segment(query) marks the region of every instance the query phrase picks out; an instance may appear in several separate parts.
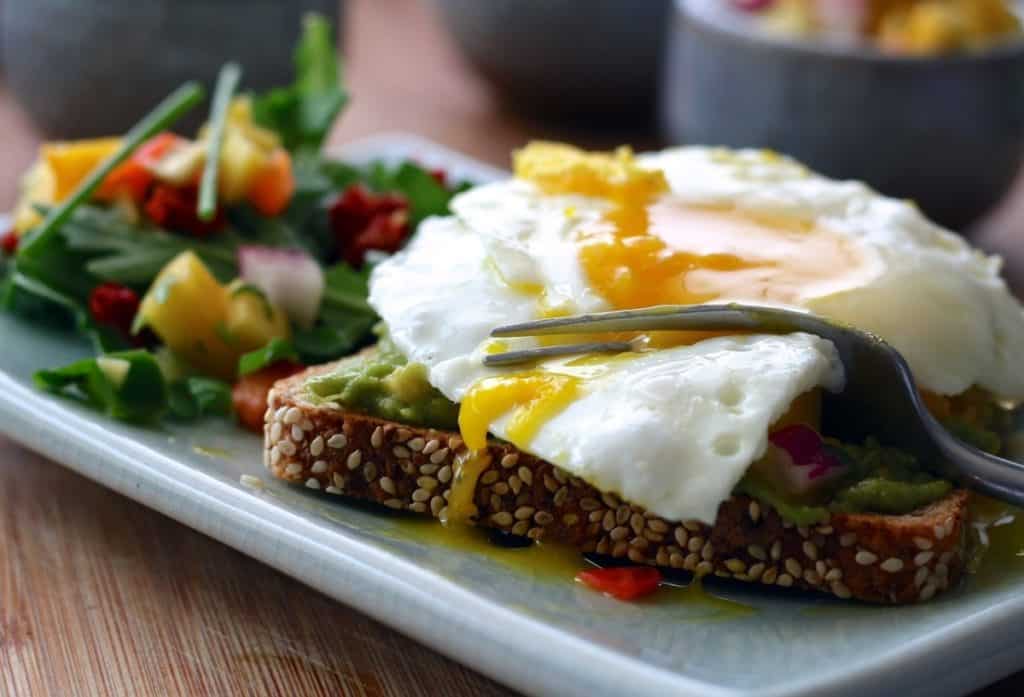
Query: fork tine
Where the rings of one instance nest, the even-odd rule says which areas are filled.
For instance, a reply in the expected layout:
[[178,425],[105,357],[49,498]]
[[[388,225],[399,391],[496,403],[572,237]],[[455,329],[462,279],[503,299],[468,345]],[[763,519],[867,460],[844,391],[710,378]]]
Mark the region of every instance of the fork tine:
[[[776,320],[774,312],[769,308],[754,308],[730,305],[701,305],[697,306],[662,306],[633,310],[615,311],[533,321],[496,327],[490,334],[495,337],[534,336],[574,333],[702,329],[747,329],[763,327],[771,321]],[[763,316],[758,317],[752,316],[752,309]]]
[[629,342],[591,342],[587,343],[569,344],[539,348],[504,352],[489,355],[484,358],[484,364],[491,367],[512,365],[525,363],[547,358],[590,353],[619,353],[633,350],[633,344]]

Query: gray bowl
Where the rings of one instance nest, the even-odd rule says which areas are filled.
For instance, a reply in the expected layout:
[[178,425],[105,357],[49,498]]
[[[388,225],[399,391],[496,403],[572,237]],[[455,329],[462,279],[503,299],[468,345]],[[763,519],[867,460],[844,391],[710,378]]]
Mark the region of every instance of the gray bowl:
[[[292,82],[292,54],[301,29],[301,18],[307,11],[318,11],[337,23],[340,0],[72,0],[3,0],[2,43],[6,78],[13,93],[47,137],[70,138],[116,134],[126,130],[173,89],[191,78],[211,84],[224,61],[235,59],[245,67],[244,88],[263,89]],[[202,121],[201,107],[183,129]]]
[[584,4],[576,0],[434,0],[448,29],[466,58],[516,110],[543,116],[587,116],[589,126],[599,122],[653,120],[655,97],[671,2],[667,0],[590,0]]
[[981,53],[936,57],[904,57],[881,54],[864,48],[836,46],[769,36],[740,20],[718,0],[676,0],[660,108],[663,130],[673,142],[770,148],[792,156],[829,176],[864,180],[886,195],[913,199],[932,219],[961,230],[993,207],[1008,190],[1019,169],[1024,145],[1024,42],[1002,45]]

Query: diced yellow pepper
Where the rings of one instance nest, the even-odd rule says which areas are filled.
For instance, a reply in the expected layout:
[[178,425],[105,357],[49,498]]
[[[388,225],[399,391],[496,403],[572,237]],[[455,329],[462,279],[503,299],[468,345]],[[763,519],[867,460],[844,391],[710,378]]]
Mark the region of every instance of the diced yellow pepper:
[[141,303],[139,314],[141,323],[154,331],[175,354],[203,373],[230,380],[235,376],[238,358],[241,353],[228,333],[226,323],[229,301],[228,293],[193,251],[185,251],[170,261],[158,275]]
[[113,137],[69,142],[48,143],[41,146],[41,157],[54,175],[54,196],[56,202],[60,202],[73,191],[84,178],[89,174],[104,160],[114,153],[121,144],[121,138]]
[[286,315],[280,310],[272,305],[261,292],[238,279],[228,286],[229,301],[226,322],[227,333],[231,336],[236,346],[244,352],[261,348],[275,338],[282,338],[286,339],[290,337],[290,326]]

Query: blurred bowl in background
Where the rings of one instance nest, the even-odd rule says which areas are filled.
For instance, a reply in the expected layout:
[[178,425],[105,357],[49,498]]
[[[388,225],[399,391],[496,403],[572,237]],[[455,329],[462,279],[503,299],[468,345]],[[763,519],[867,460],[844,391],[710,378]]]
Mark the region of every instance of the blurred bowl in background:
[[664,134],[674,142],[742,147],[765,147],[785,153],[832,177],[864,180],[885,195],[913,199],[934,220],[961,230],[994,207],[1009,189],[1020,167],[1024,145],[1024,42],[1002,45],[983,52],[932,57],[893,56],[865,48],[785,38],[755,30],[721,0],[676,0],[664,75],[660,112]]
[[587,126],[653,120],[656,91],[670,9],[670,0],[593,0],[583,3],[573,0],[434,0],[449,30],[468,61],[497,88],[500,95],[516,110],[540,117],[587,117]]
[[[293,76],[292,53],[300,32],[302,15],[310,11],[321,12],[338,27],[341,0],[3,0],[2,43],[7,82],[18,100],[48,138],[71,138],[115,134],[125,131],[173,89],[190,78],[211,85],[222,63],[233,58],[245,67],[244,88],[261,89],[290,83]],[[203,119],[194,115],[193,126]]]

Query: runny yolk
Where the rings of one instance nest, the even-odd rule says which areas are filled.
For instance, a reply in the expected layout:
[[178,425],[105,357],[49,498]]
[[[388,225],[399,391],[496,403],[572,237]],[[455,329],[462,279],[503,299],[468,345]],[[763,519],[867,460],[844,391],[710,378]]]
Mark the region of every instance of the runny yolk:
[[[565,145],[537,142],[515,153],[516,176],[533,182],[544,194],[574,194],[603,198],[611,205],[600,221],[577,230],[575,241],[579,261],[589,285],[615,309],[735,301],[805,305],[807,299],[862,285],[876,271],[873,262],[852,238],[800,219],[756,217],[730,208],[698,207],[662,196],[670,189],[662,171],[640,168],[627,147],[611,153],[590,153]],[[515,409],[506,437],[521,447],[526,446],[546,420],[572,402],[582,378],[538,370],[482,380],[470,390],[460,410],[460,424],[467,447],[483,448],[490,423]],[[653,332],[647,342],[652,349],[691,344],[709,337],[737,332]],[[542,316],[563,314],[562,308],[545,309],[543,288],[516,288],[539,296]],[[627,340],[637,336],[617,334],[603,339]],[[573,341],[581,337],[553,337],[556,342]]]
[[493,422],[511,411],[512,417],[506,432],[507,439],[520,447],[526,447],[543,424],[571,403],[578,394],[579,378],[569,375],[536,371],[485,378],[474,385],[460,405],[459,426],[465,444],[471,450],[480,450],[486,446],[488,428]]

